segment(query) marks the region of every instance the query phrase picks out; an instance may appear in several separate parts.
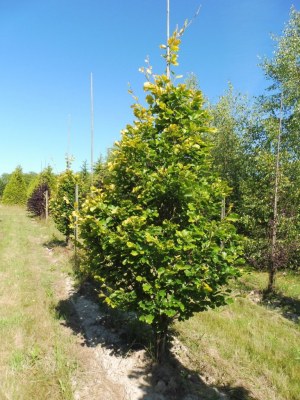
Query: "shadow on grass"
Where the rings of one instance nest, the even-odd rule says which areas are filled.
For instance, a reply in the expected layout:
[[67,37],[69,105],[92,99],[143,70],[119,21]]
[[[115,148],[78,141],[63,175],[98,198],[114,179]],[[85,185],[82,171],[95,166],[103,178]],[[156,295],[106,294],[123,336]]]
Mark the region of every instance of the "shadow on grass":
[[274,292],[272,293],[262,293],[262,299],[261,303],[264,305],[273,309],[277,309],[285,318],[292,321],[296,323],[300,323],[300,300],[290,297],[286,296],[279,292]]
[[49,249],[54,249],[56,247],[67,247],[67,244],[65,240],[63,240],[59,239],[55,237],[50,240],[44,243],[43,242],[43,246],[48,248]]
[[153,336],[149,326],[138,321],[135,315],[122,312],[118,310],[112,310],[100,303],[94,287],[87,283],[72,293],[68,299],[60,301],[56,308],[56,316],[62,320],[62,324],[72,329],[73,333],[83,338],[83,346],[94,347],[99,345],[108,350],[109,354],[121,360],[131,356],[138,360],[142,357],[144,362],[136,362],[133,369],[126,371],[128,378],[134,381],[141,393],[138,400],[215,400],[219,399],[228,400],[249,400],[253,399],[245,388],[239,387],[210,385],[195,371],[185,366],[175,354],[180,354],[180,344],[176,337],[173,341],[172,351],[166,361],[162,364],[155,363],[151,357],[152,342]]

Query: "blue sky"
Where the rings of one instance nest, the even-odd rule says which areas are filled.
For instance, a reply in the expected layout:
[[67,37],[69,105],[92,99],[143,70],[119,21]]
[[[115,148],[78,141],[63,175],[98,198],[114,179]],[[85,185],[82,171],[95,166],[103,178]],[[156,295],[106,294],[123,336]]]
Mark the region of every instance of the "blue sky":
[[[32,171],[38,172],[49,163],[57,173],[65,169],[65,154],[69,151],[75,158],[73,165],[75,171],[79,169],[84,160],[90,161],[90,73],[93,72],[94,90],[94,133],[95,137],[94,158],[106,152],[120,136],[119,131],[132,121],[131,105],[133,101],[127,91],[129,83],[139,97],[143,97],[142,86],[144,78],[138,71],[148,55],[155,73],[162,73],[165,68],[159,45],[166,42],[166,0],[0,0],[0,166],[0,174],[13,171],[20,164],[25,172]],[[300,0],[171,0],[171,32],[177,24],[181,26],[186,18],[190,19],[201,4],[201,12],[183,37],[177,72],[185,76],[192,72],[197,75],[201,90],[213,102],[226,91],[228,81],[232,82],[236,90],[253,96],[261,93],[267,85],[260,67],[258,56],[271,56],[275,45],[270,36],[271,32],[280,35],[289,17],[290,6],[294,5],[299,10]]]

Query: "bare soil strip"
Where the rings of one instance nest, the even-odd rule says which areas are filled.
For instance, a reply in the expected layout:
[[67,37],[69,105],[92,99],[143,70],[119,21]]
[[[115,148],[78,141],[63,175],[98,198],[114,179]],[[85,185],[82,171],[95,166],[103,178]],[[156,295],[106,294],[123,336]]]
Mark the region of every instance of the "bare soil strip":
[[189,363],[188,351],[178,340],[174,339],[172,351],[173,359],[160,366],[156,365],[147,354],[146,349],[136,349],[124,340],[124,326],[116,327],[116,320],[112,326],[109,322],[111,316],[104,311],[84,289],[75,292],[71,277],[65,277],[65,300],[61,304],[67,315],[63,324],[73,331],[81,341],[87,365],[91,365],[91,373],[87,375],[83,373],[73,380],[75,395],[75,399],[99,399],[103,398],[107,399],[140,400],[183,400],[228,399],[226,395],[213,386],[212,379],[201,377],[183,366]]

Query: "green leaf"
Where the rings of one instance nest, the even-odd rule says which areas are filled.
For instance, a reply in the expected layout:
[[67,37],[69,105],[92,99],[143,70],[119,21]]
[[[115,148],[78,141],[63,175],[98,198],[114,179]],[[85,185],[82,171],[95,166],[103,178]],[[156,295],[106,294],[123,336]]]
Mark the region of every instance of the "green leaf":
[[167,316],[171,318],[175,316],[177,312],[176,310],[168,309],[170,310],[165,310],[164,312]]
[[141,317],[139,318],[141,321],[146,323],[150,325],[151,324],[153,323],[154,319],[154,315],[150,314],[146,314],[146,315],[139,316]]
[[147,293],[152,291],[152,287],[149,283],[145,283],[141,286],[143,287],[143,291]]

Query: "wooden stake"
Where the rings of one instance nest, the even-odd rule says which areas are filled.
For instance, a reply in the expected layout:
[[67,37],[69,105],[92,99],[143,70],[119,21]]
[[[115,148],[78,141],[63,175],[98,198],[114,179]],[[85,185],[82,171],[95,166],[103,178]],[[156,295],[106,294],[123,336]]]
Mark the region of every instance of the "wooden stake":
[[222,200],[221,209],[221,219],[222,221],[225,217],[226,213],[226,209],[225,196]]

